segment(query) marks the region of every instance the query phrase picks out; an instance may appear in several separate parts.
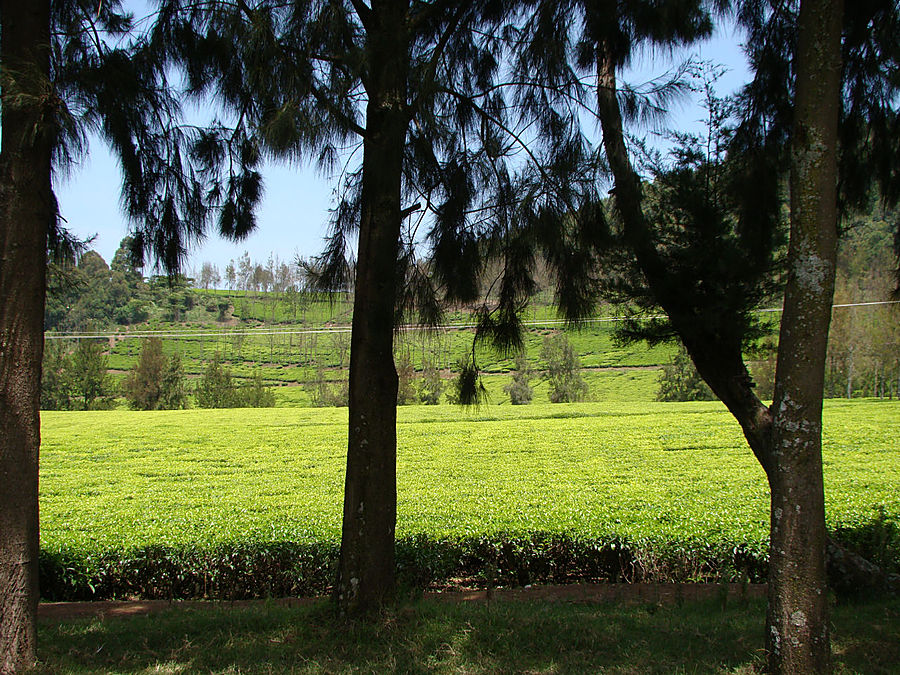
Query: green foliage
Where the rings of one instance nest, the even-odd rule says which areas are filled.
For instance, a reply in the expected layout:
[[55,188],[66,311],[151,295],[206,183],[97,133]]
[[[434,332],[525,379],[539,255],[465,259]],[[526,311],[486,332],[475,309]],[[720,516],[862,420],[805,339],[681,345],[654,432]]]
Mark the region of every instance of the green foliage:
[[275,396],[271,389],[264,385],[261,372],[255,373],[250,382],[241,387],[239,393],[240,402],[242,407],[258,408],[275,407]]
[[470,356],[468,355],[463,359],[457,361],[456,367],[458,374],[453,384],[453,389],[448,395],[448,401],[453,404],[477,408],[488,401],[488,393]]
[[123,392],[131,407],[142,410],[178,409],[187,407],[187,393],[184,381],[184,373],[180,356],[176,352],[167,358],[163,352],[162,339],[153,337],[143,341],[141,352],[137,363],[123,383]]
[[512,374],[512,379],[510,383],[504,386],[504,392],[508,394],[513,405],[519,405],[531,403],[534,391],[530,384],[532,373],[527,361],[525,351],[517,353],[515,360],[515,369]]
[[242,384],[237,383],[232,376],[231,370],[223,365],[217,352],[205,370],[196,386],[194,394],[198,406],[202,408],[257,408],[274,407],[276,399],[274,393],[264,385],[262,374],[257,372],[252,375],[249,382]]
[[418,385],[418,393],[419,401],[427,405],[436,405],[440,403],[441,396],[444,390],[444,382],[440,372],[433,364],[427,363],[423,370],[421,378]]
[[673,362],[664,366],[659,376],[659,388],[657,392],[656,400],[665,402],[690,401],[705,401],[714,400],[715,396],[708,386],[700,376],[686,350],[682,346],[674,357]]
[[409,405],[416,400],[416,392],[414,378],[415,374],[415,370],[409,349],[400,348],[395,354],[395,365],[398,376],[398,387],[397,406]]
[[[464,574],[480,578],[489,563],[496,566],[494,578],[504,583],[589,577],[676,580],[760,578],[765,568],[769,498],[766,480],[736,426],[719,402],[623,404],[493,406],[465,412],[451,407],[410,406],[398,410],[398,558],[408,579],[440,580]],[[42,452],[42,543],[47,586],[58,597],[95,597],[91,587],[123,595],[212,594],[226,598],[327,585],[339,535],[346,439],[346,410],[322,409],[221,411],[194,410],[145,413],[122,411],[66,415],[44,412]],[[888,559],[896,548],[895,529],[900,523],[900,403],[861,401],[826,402],[824,422],[826,505],[829,527],[858,552]]]
[[73,387],[70,359],[63,342],[59,340],[45,340],[42,370],[41,393],[41,410],[72,410]]
[[763,401],[771,401],[774,397],[774,391],[777,356],[777,344],[774,339],[764,339],[747,350],[747,357],[749,361],[749,368],[753,381],[756,395]]
[[349,381],[338,372],[338,380],[329,380],[330,373],[320,361],[315,370],[312,382],[307,382],[304,386],[309,394],[313,407],[340,407],[347,406],[349,395]]
[[102,409],[111,407],[113,403],[111,396],[111,383],[107,372],[108,364],[103,343],[92,340],[82,339],[77,341],[76,347],[71,356],[68,368],[69,372],[73,408],[83,410]]
[[238,407],[238,400],[237,387],[233,381],[230,370],[222,365],[218,352],[213,355],[212,361],[208,364],[195,388],[195,400],[200,408],[231,408]]
[[108,266],[101,256],[94,251],[86,251],[80,257],[76,266],[57,266],[49,279],[45,319],[45,328],[49,330],[80,330],[116,324],[126,325],[144,322],[149,318],[152,304],[139,269],[124,261],[128,254],[122,251],[131,239],[125,238],[113,258],[113,266]]
[[587,397],[588,387],[581,374],[581,363],[570,342],[564,333],[558,333],[544,337],[540,355],[546,367],[545,377],[549,383],[550,389],[550,400],[554,403],[565,403],[582,401]]

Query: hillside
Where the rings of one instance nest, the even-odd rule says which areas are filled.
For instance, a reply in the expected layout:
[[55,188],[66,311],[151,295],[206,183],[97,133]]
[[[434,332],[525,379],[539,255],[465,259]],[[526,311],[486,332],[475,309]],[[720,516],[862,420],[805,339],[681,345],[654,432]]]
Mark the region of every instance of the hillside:
[[[308,292],[301,268],[270,258],[266,265],[254,264],[247,256],[227,267],[225,282],[231,290],[209,288],[223,282],[216,268],[206,262],[198,279],[147,277],[129,262],[127,238],[109,265],[94,251],[85,252],[74,266],[52,268],[46,317],[47,341],[44,372],[59,373],[79,341],[91,340],[99,345],[95,350],[109,378],[103,385],[107,405],[113,405],[122,380],[133,369],[147,337],[160,336],[165,354],[179,354],[188,391],[217,355],[237,383],[256,377],[274,389],[276,406],[339,405],[344,399],[349,358],[352,295],[345,292],[323,295]],[[853,221],[842,242],[827,370],[827,394],[833,397],[900,396],[900,324],[897,305],[857,303],[886,300],[890,295],[893,263],[888,243],[889,228],[883,216]],[[614,335],[624,309],[607,305],[591,320],[570,330],[559,320],[549,290],[536,293],[525,313],[525,360],[518,365],[530,370],[535,403],[551,400],[541,350],[546,339],[564,332],[580,364],[590,400],[635,402],[655,400],[661,366],[671,363],[678,349],[673,345],[619,344]],[[395,358],[410,401],[423,399],[447,402],[460,360],[473,352],[473,313],[466,307],[446,312],[443,326],[429,331],[406,325],[397,331]],[[514,358],[477,345],[475,354],[492,405],[511,401],[505,389],[517,367]],[[762,397],[766,396],[773,372],[777,312],[762,315],[772,328],[770,335],[747,350]]]

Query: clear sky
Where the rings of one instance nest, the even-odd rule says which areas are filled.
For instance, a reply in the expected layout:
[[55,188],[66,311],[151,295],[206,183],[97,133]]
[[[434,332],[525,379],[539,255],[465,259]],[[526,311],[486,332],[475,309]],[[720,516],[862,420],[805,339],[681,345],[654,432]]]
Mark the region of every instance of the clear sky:
[[[272,253],[284,261],[291,261],[298,255],[309,256],[318,254],[322,248],[322,239],[326,232],[336,183],[332,176],[322,176],[309,167],[268,164],[263,169],[265,194],[257,215],[257,230],[242,242],[232,243],[212,233],[192,253],[185,271],[198,270],[203,261],[213,262],[222,270],[230,259],[236,259],[246,250],[254,261],[264,262]],[[62,178],[56,186],[61,211],[69,229],[81,237],[97,236],[91,247],[109,261],[127,231],[119,200],[120,178],[117,164],[100,140],[92,139],[89,154],[68,178]],[[717,83],[720,95],[731,93],[747,79],[747,65],[740,48],[740,37],[724,27],[710,41],[676,57],[684,58],[692,54],[700,58],[725,65],[731,70]],[[625,78],[636,83],[663,72],[669,59],[647,57]],[[686,105],[672,114],[672,128],[697,130],[703,112],[696,106]]]

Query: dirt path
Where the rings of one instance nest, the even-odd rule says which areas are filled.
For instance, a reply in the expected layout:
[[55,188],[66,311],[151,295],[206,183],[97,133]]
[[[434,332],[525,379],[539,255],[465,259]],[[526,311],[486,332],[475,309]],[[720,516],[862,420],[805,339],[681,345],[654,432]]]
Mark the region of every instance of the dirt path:
[[[622,583],[618,584],[593,584],[547,585],[519,588],[465,591],[425,592],[424,597],[426,601],[449,602],[486,602],[494,599],[507,600],[537,600],[549,602],[567,602],[597,604],[612,602],[620,604],[672,604],[707,599],[720,599],[728,602],[752,598],[765,598],[766,584],[674,584]],[[244,607],[270,601],[286,607],[309,605],[321,598],[284,598],[273,600],[216,601],[194,600],[148,600],[40,603],[39,619],[59,622],[73,619],[97,617],[123,617],[148,614],[174,608]]]

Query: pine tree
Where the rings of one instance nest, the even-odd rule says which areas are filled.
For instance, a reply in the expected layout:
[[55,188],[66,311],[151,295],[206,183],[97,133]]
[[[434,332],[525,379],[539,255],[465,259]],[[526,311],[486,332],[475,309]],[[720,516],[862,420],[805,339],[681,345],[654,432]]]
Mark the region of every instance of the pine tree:
[[[440,301],[470,301],[476,298],[483,253],[476,241],[485,205],[511,202],[509,172],[500,165],[515,147],[504,124],[507,107],[498,89],[490,89],[499,72],[498,48],[503,48],[500,27],[508,9],[505,3],[427,2],[404,0],[286,3],[263,0],[253,3],[210,2],[203,5],[172,0],[163,3],[157,33],[189,75],[194,92],[212,95],[239,123],[238,128],[205,133],[195,149],[207,159],[215,190],[228,197],[218,225],[223,232],[244,233],[255,227],[252,208],[260,189],[258,180],[216,180],[217,169],[233,161],[252,169],[263,152],[291,160],[314,160],[326,168],[335,165],[339,148],[358,143],[362,166],[347,171],[325,253],[309,270],[325,290],[355,288],[349,386],[349,438],[341,552],[335,596],[344,612],[368,611],[391,597],[394,591],[394,536],[396,521],[396,409],[398,378],[393,359],[393,327],[404,313],[415,307],[426,324],[440,316]],[[425,275],[415,261],[419,226],[427,215],[434,223],[425,238],[433,251],[431,275]],[[348,236],[357,235],[356,259],[350,261]]]
[[[769,409],[758,400],[742,357],[743,342],[754,335],[750,309],[766,295],[765,280],[772,265],[779,227],[781,167],[808,152],[809,135],[790,132],[801,112],[801,87],[832,85],[836,67],[834,32],[841,9],[826,2],[805,16],[821,34],[805,45],[821,50],[820,73],[800,85],[793,67],[811,65],[808,52],[797,51],[798,3],[743,2],[740,19],[751,28],[750,46],[757,78],[739,101],[745,122],[737,128],[726,164],[724,202],[708,189],[709,166],[681,167],[662,176],[664,191],[641,184],[625,142],[624,124],[630,102],[617,77],[638,44],[702,34],[709,24],[699,3],[672,3],[665,13],[649,12],[642,2],[618,4],[616,20],[578,3],[546,3],[548,13],[557,12],[564,25],[546,23],[563,36],[578,35],[580,42],[572,72],[592,73],[596,79],[596,113],[602,127],[605,156],[614,179],[612,244],[622,243],[622,249],[595,247],[594,259],[628,264],[631,255],[642,278],[635,299],[646,307],[661,306],[668,320],[631,324],[631,333],[655,342],[680,337],[701,375],[741,424],[748,443],[769,477],[772,495],[772,533],[786,553],[772,556],[770,610],[767,629],[768,665],[773,672],[822,672],[828,664],[827,621],[823,602],[825,530],[820,498],[821,466],[817,435],[820,431],[819,348],[829,325],[821,310],[829,292],[833,257],[828,243],[834,228],[831,193],[822,187],[805,203],[821,208],[814,219],[796,209],[802,202],[792,202],[792,227],[808,219],[793,236],[787,297],[804,297],[796,282],[811,278],[795,266],[805,264],[798,251],[814,251],[823,264],[815,276],[820,282],[806,289],[805,300],[784,315],[781,331],[811,338],[788,351],[782,343],[776,381],[776,403]],[[895,148],[884,133],[893,123],[897,66],[896,3],[858,5],[844,15],[844,96],[850,96],[841,123],[841,203],[849,205],[877,179],[884,195],[897,194]],[[822,90],[816,106],[823,117],[808,117],[822,162],[794,164],[824,172],[792,183],[795,196],[826,175],[837,143],[824,118],[834,112],[836,90]],[[864,171],[862,150],[873,137],[882,138],[876,171]],[[614,272],[606,281],[614,292],[628,294],[634,287],[634,278]],[[806,447],[806,459],[797,461],[802,453],[779,454],[775,438],[793,448]],[[797,244],[803,233],[817,232],[816,243]],[[807,368],[805,383],[789,375],[793,369]],[[789,607],[800,613],[805,621],[791,623]],[[669,207],[654,210],[654,199],[669,199]],[[784,575],[788,569],[803,569],[803,574]],[[796,396],[803,406],[785,405]],[[797,330],[809,318],[809,331]],[[680,26],[687,28],[679,36],[671,33]],[[791,137],[796,144],[790,152],[786,141]]]
[[47,253],[71,247],[72,241],[58,221],[52,187],[53,167],[64,167],[80,155],[87,129],[97,130],[118,155],[123,172],[123,205],[136,230],[134,249],[151,251],[168,271],[176,268],[206,220],[209,194],[198,190],[183,127],[173,121],[179,114],[179,100],[171,95],[166,76],[149,45],[128,40],[131,21],[118,0],[95,3],[37,0],[21,3],[4,0],[0,6],[0,44],[2,129],[0,133],[0,342],[0,469],[6,484],[0,495],[0,672],[19,672],[33,664],[36,618],[38,541],[37,470],[42,325],[46,291]]
[[50,170],[57,129],[47,114],[52,111],[50,99],[50,2],[45,0],[23,3],[4,0],[0,6],[0,64],[3,70],[0,85],[0,238],[0,429],[0,473],[4,484],[0,494],[0,673],[23,672],[35,663],[36,619],[38,596],[38,481],[39,413],[43,338],[42,333],[47,243],[54,217]]

